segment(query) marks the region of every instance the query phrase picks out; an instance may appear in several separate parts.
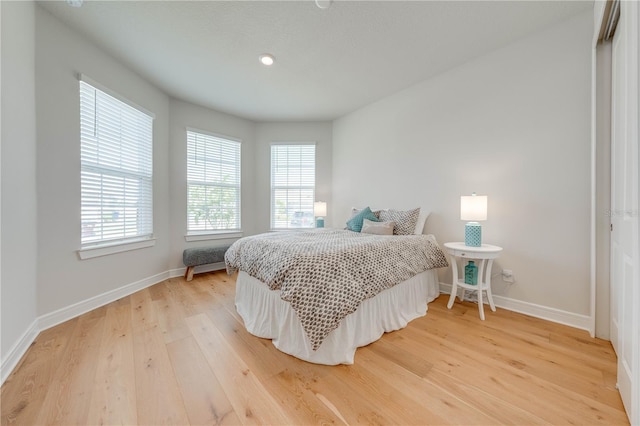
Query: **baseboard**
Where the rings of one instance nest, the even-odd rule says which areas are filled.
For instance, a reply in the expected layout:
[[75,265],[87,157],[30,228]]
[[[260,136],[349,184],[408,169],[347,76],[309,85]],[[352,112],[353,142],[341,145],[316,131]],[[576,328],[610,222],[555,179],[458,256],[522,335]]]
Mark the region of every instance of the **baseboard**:
[[174,278],[184,276],[186,269],[187,268],[180,268],[172,269],[168,271],[169,277],[170,278]]
[[14,369],[18,364],[23,356],[39,334],[38,319],[36,318],[20,338],[12,347],[9,351],[5,359],[2,359],[0,366],[0,385],[4,383]]
[[[183,276],[186,268],[177,268],[157,274],[152,276],[110,291],[104,293],[44,315],[38,318],[38,326],[40,332],[66,321],[131,294],[167,279]],[[219,270],[225,268],[225,262],[209,264],[196,267],[195,272],[200,273]]]
[[47,314],[38,317],[25,332],[21,338],[11,349],[6,359],[3,359],[0,365],[0,385],[4,382],[16,366],[40,332],[74,318],[85,313],[124,297],[155,284],[170,278],[170,271],[166,271],[90,298]]
[[[493,299],[496,306],[508,310],[538,318],[584,330],[590,331],[590,316],[577,314],[553,308],[496,295],[493,295]],[[440,289],[441,293],[450,294],[452,285],[447,283],[440,282]]]
[[47,314],[40,316],[38,320],[39,331],[42,331],[102,306],[141,290],[164,280],[170,278],[169,271],[166,271],[135,282],[90,298]]
[[[38,317],[24,333],[11,349],[5,359],[0,362],[0,386],[6,380],[40,332],[124,297],[170,278],[180,277],[184,275],[186,267],[169,270],[87,299]],[[198,266],[194,272],[199,273],[221,270],[226,267],[224,262]]]

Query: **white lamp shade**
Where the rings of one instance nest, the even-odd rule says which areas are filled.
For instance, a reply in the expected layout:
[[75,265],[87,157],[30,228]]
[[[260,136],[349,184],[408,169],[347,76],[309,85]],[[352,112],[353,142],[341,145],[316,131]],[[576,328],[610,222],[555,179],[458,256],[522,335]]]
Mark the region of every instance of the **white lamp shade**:
[[486,196],[470,195],[472,196],[461,196],[461,202],[460,219],[470,221],[481,221],[487,219],[487,207],[488,197]]
[[327,206],[326,202],[318,201],[320,202],[314,202],[314,216],[317,217],[326,217],[327,213]]

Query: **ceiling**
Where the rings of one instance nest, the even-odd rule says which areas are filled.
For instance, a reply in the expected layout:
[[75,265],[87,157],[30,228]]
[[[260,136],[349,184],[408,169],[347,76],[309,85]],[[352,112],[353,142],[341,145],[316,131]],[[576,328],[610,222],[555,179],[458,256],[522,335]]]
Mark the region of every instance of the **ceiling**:
[[[90,39],[113,56],[173,97],[256,121],[332,120],[373,102],[505,45],[528,34],[591,8],[594,1],[334,1],[328,9],[319,9],[313,0],[282,1],[85,1],[81,8],[69,7],[65,1],[43,1],[39,5]],[[263,52],[276,56],[275,64],[270,69],[259,63],[258,58]]]

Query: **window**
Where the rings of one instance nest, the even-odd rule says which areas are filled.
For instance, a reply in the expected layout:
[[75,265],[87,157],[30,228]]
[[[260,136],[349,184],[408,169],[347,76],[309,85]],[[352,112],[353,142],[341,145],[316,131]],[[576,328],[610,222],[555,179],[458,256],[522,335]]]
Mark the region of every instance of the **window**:
[[108,94],[85,81],[80,81],[81,201],[81,242],[82,248],[111,243],[127,243],[151,238],[153,233],[152,166],[152,129],[153,117]]
[[187,211],[187,229],[189,233],[198,233],[239,230],[241,225],[240,217],[241,187],[241,142],[203,133],[187,130],[187,182],[188,190]]
[[315,189],[315,145],[279,145],[273,144],[271,150],[271,229],[308,228],[314,228],[314,218],[313,213]]

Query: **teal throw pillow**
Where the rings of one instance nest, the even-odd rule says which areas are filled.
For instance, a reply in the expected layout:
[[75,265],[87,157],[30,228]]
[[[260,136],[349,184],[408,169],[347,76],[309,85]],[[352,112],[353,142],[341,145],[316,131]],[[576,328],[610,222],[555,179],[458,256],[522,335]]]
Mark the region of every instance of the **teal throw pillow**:
[[346,222],[347,228],[348,229],[355,232],[361,232],[363,224],[364,219],[367,219],[371,221],[378,222],[380,221],[370,209],[369,207],[366,207]]

